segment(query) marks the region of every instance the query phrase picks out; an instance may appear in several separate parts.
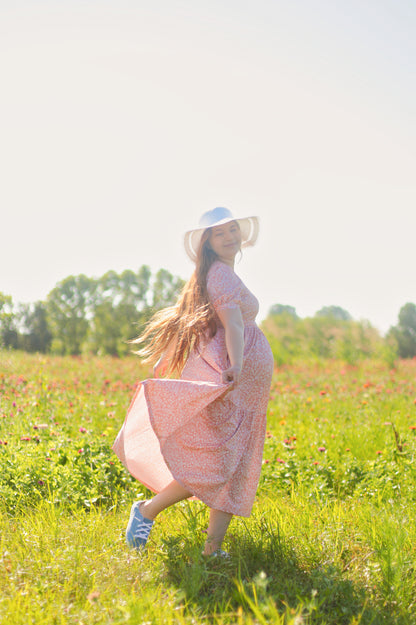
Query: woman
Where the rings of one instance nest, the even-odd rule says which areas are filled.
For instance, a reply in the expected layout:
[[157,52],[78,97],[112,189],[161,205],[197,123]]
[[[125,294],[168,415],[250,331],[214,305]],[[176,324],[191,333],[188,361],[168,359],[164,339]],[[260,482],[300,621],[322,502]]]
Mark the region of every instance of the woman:
[[[155,518],[170,505],[192,496],[200,499],[210,507],[210,519],[203,555],[224,555],[220,548],[232,516],[250,516],[260,473],[266,426],[266,412],[273,368],[273,358],[267,341],[255,322],[259,303],[234,272],[235,257],[242,247],[254,244],[258,231],[258,220],[254,217],[235,219],[228,209],[216,208],[202,215],[199,227],[185,234],[185,249],[196,265],[195,272],[184,288],[176,306],[161,311],[151,320],[145,332],[137,341],[147,343],[138,353],[150,359],[158,360],[154,368],[155,378],[145,381],[139,385],[113,449],[131,474],[157,494],[151,499],[133,504],[126,533],[127,544],[138,549],[145,545]],[[156,379],[175,370],[180,372],[180,379]]]

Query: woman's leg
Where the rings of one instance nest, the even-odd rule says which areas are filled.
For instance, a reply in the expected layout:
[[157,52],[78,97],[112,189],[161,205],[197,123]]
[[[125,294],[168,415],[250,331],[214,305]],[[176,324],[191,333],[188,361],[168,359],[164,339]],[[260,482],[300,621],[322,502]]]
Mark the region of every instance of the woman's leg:
[[191,497],[192,493],[179,484],[175,479],[170,484],[157,494],[151,499],[142,503],[140,507],[140,511],[144,518],[154,520],[158,514],[168,507],[182,500]]
[[[144,518],[154,520],[158,514],[170,506],[182,500],[189,498],[193,494],[182,486],[174,479],[169,485],[151,499],[142,503],[140,507],[140,511]],[[210,509],[210,519],[207,534],[207,539],[204,546],[203,555],[210,555],[215,551],[220,548],[233,515],[230,513],[214,509]]]
[[210,555],[218,549],[220,548],[233,514],[214,509],[210,509],[210,517],[209,526],[207,532],[207,539],[204,546],[203,555]]

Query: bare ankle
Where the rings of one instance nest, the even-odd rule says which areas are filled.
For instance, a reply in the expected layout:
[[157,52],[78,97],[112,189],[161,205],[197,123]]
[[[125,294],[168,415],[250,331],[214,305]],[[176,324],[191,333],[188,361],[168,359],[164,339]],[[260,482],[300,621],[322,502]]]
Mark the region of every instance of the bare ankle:
[[211,555],[220,548],[221,544],[214,540],[210,540],[208,539],[205,544],[203,550],[202,555],[207,556]]
[[150,501],[146,501],[142,502],[139,509],[141,514],[145,518],[153,521],[155,519],[156,515],[152,514],[151,507],[151,499]]

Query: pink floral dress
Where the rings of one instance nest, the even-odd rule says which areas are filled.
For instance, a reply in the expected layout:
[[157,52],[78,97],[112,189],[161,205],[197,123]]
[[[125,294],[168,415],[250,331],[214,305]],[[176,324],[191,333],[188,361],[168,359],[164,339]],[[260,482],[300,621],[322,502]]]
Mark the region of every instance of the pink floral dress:
[[174,479],[210,507],[241,516],[250,515],[259,479],[266,428],[266,413],[273,368],[273,359],[270,347],[264,335],[254,321],[258,311],[258,301],[229,266],[217,260],[210,268],[207,278],[208,293],[215,310],[239,307],[244,321],[244,354],[241,378],[236,388],[230,391],[229,386],[221,381],[221,372],[230,366],[226,348],[224,329],[219,321],[216,335],[191,352],[180,379],[149,379],[139,384],[130,406],[124,423],[112,448],[129,472],[152,491],[159,492]]

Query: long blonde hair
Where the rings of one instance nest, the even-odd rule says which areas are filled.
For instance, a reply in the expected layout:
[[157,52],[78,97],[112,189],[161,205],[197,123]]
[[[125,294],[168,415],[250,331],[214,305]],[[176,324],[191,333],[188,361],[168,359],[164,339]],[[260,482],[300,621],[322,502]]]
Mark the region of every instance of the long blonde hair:
[[191,349],[198,346],[203,335],[212,338],[217,330],[216,314],[209,300],[207,289],[207,275],[211,265],[219,258],[212,249],[209,242],[212,228],[207,228],[203,233],[197,255],[195,271],[183,288],[175,305],[159,311],[151,318],[144,332],[131,342],[145,345],[135,353],[144,358],[144,362],[156,362],[163,354],[171,343],[176,341],[176,346],[168,367],[168,372],[182,371]]

